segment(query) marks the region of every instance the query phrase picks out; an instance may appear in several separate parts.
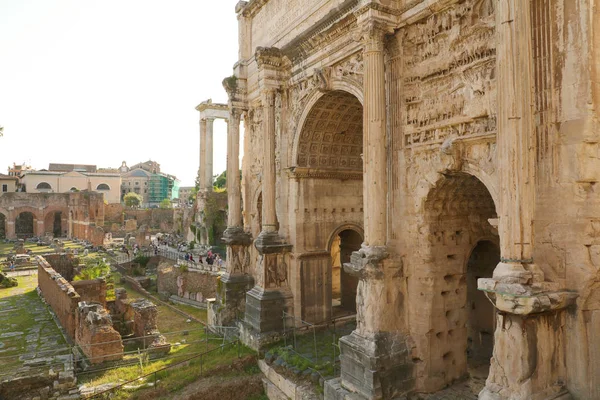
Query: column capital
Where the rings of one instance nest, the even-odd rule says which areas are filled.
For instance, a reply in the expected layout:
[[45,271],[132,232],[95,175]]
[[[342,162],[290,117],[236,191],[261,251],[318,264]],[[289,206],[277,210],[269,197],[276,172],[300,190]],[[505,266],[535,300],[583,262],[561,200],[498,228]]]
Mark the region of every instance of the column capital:
[[278,89],[276,87],[270,86],[266,86],[268,87],[263,87],[260,92],[261,93],[261,97],[263,104],[263,106],[268,107],[274,107],[275,105],[275,95]]
[[361,42],[364,46],[364,51],[384,51],[385,36],[394,33],[394,29],[386,22],[374,18],[370,18],[360,23],[357,30],[354,35],[354,39]]

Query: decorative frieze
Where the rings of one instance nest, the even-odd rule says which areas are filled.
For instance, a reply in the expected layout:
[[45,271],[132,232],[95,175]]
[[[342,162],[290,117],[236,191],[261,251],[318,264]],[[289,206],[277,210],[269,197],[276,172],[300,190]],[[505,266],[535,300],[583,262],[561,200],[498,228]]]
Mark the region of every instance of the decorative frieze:
[[474,5],[470,2],[465,2],[430,16],[403,29],[402,36],[404,60],[404,145],[408,146],[439,143],[451,137],[472,137],[495,134],[496,84],[495,77],[495,32],[493,12],[493,4],[486,0]]

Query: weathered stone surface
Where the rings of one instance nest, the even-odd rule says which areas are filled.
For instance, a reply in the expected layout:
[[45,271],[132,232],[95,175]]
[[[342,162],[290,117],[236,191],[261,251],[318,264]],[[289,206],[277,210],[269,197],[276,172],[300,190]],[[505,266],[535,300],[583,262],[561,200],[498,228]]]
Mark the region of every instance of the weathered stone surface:
[[[268,302],[268,290],[290,292],[289,311],[302,321],[319,322],[335,316],[338,287],[343,286],[342,273],[355,276],[357,331],[342,341],[347,349],[340,382],[327,388],[325,398],[386,398],[434,393],[467,376],[470,366],[492,356],[490,374],[482,398],[545,399],[568,392],[575,398],[598,399],[599,356],[593,332],[599,319],[600,213],[600,152],[599,19],[595,3],[538,0],[326,1],[272,0],[241,2],[236,7],[240,31],[240,59],[224,85],[229,95],[230,129],[228,176],[237,176],[240,114],[244,114],[245,131],[241,186],[228,181],[229,204],[237,204],[227,223],[232,232],[248,232],[256,241],[241,258],[233,240],[230,244],[228,272],[252,275],[255,286],[246,297],[245,327],[277,329],[274,314],[282,314],[282,302]],[[342,243],[345,230],[360,234],[363,245]],[[341,248],[354,253],[344,261],[337,260]],[[391,347],[389,338],[402,338],[403,348]]]
[[[107,361],[121,360],[123,357],[124,346],[120,334],[113,328],[111,316],[105,308],[100,304],[91,304],[83,301],[78,304],[76,319],[77,324],[75,340],[84,353],[92,364],[98,364]],[[65,378],[61,372],[59,375],[59,381]]]

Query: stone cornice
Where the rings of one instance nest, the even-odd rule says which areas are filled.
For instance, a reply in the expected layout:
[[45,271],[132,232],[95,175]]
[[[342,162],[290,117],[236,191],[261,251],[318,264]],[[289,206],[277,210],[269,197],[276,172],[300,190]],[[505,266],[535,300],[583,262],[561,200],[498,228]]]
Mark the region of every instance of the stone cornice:
[[363,180],[363,173],[358,171],[353,171],[333,170],[296,167],[289,170],[289,176],[293,179],[328,179],[351,180]]
[[281,51],[277,48],[273,47],[256,47],[255,58],[259,68],[263,68],[268,67],[275,69],[281,69],[283,65],[283,60]]
[[207,110],[209,110],[228,111],[228,105],[219,103],[212,103],[212,99],[203,102],[198,105],[195,109],[200,112]]
[[267,4],[269,0],[249,0],[244,6],[239,8],[243,16],[247,18],[252,18],[261,10],[263,6]]
[[360,0],[346,0],[344,3],[332,11],[318,22],[309,30],[301,35],[285,46],[282,50],[286,56],[293,60],[300,59],[313,52],[322,48],[324,43],[331,42],[349,31],[349,27],[357,20],[352,11],[358,4]]

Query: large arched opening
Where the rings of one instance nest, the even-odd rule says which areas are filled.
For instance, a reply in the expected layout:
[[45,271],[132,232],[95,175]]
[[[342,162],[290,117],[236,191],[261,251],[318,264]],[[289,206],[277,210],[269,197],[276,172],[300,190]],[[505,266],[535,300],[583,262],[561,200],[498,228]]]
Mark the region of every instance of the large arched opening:
[[[343,308],[352,313],[355,309],[356,285],[351,277],[342,272],[342,262],[348,262],[351,252],[359,249],[363,237],[354,230],[343,231],[338,229],[345,225],[362,226],[363,218],[362,154],[363,150],[363,106],[356,96],[345,91],[335,90],[320,95],[311,105],[300,122],[301,129],[297,132],[292,161],[295,191],[297,195],[293,197],[296,222],[293,236],[295,249],[302,254],[299,260],[301,300],[301,319],[311,322],[320,322],[328,320]],[[334,252],[338,253],[336,261],[331,259]]]
[[15,223],[15,232],[18,239],[24,239],[29,238],[35,236],[35,226],[37,222],[35,215],[31,212],[26,211],[18,214]]
[[488,373],[493,346],[495,311],[485,294],[477,290],[477,278],[491,278],[494,269],[500,260],[499,239],[496,228],[497,215],[494,200],[485,185],[474,176],[464,173],[453,173],[444,175],[430,192],[425,201],[424,217],[428,235],[425,246],[423,268],[431,285],[421,289],[421,296],[431,314],[422,332],[428,343],[424,355],[428,361],[426,391],[437,391],[462,379],[473,378],[469,384],[474,393],[483,388]]

